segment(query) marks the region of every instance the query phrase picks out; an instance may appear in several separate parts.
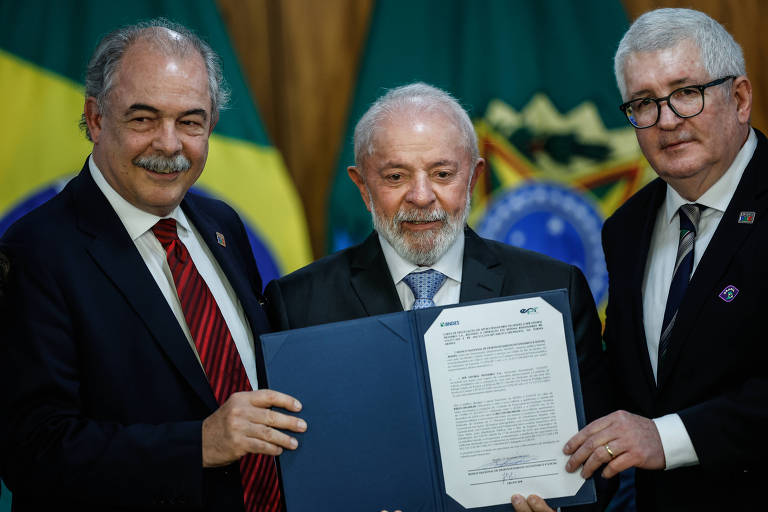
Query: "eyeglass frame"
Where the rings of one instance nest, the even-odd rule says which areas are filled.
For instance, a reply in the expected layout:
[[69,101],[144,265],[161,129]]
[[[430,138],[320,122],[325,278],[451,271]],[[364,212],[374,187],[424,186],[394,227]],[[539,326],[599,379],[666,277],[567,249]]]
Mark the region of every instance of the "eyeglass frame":
[[[652,127],[658,123],[661,116],[661,103],[665,101],[672,112],[680,118],[685,119],[694,117],[698,115],[704,110],[705,102],[704,90],[710,87],[722,84],[729,80],[738,78],[736,76],[730,75],[712,81],[702,85],[689,85],[678,88],[674,90],[667,96],[660,98],[643,97],[634,99],[619,106],[620,109],[631,126],[637,129],[644,129]],[[640,100],[650,100],[655,102],[657,107],[657,114],[656,121],[650,125],[641,127],[636,126],[631,120],[626,111],[630,104]],[[685,89],[697,89],[701,95],[702,101],[701,109],[694,114],[688,115],[681,115],[670,102],[669,99],[676,93]]]

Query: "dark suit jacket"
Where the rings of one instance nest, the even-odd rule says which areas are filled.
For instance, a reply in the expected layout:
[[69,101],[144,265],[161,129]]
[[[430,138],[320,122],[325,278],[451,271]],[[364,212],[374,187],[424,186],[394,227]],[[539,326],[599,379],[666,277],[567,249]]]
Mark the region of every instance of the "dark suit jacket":
[[[14,224],[3,237],[0,247],[12,260],[8,286],[9,314],[5,316],[0,347],[0,377],[3,381],[0,426],[6,430],[1,442],[6,466],[4,476],[14,496],[14,510],[132,510],[156,508],[238,511],[243,509],[238,465],[214,469],[202,469],[201,422],[218,407],[211,388],[175,317],[118,217],[92,179],[87,166],[56,197]],[[242,223],[235,212],[222,202],[188,194],[181,206],[197,228],[230,281],[244,309],[255,337],[267,330],[267,318],[259,304],[261,282]],[[216,244],[216,231],[225,235],[226,247]],[[262,359],[257,343],[257,361]]]
[[[589,288],[579,269],[540,254],[480,238],[470,229],[466,229],[460,302],[464,302],[560,288],[568,288],[587,416],[595,417],[607,412],[600,399],[602,392],[602,349],[600,335],[600,323]],[[272,324],[275,329],[283,330],[400,311],[402,307],[375,231],[362,244],[323,258],[291,274],[269,283],[265,292]]]
[[[766,497],[757,495],[768,477],[765,462],[768,451],[764,437],[768,429],[768,345],[764,322],[768,311],[768,173],[768,141],[759,131],[757,148],[726,211],[691,280],[673,328],[669,351],[655,385],[643,328],[642,283],[656,215],[665,198],[667,184],[658,178],[627,201],[603,226],[603,242],[609,274],[609,300],[604,337],[610,362],[615,374],[616,406],[650,418],[677,412],[685,425],[701,465],[665,471],[637,471],[638,506],[641,511],[764,510]],[[730,284],[740,290],[733,301],[727,302],[718,296]],[[757,212],[754,224],[738,223],[740,213]]]

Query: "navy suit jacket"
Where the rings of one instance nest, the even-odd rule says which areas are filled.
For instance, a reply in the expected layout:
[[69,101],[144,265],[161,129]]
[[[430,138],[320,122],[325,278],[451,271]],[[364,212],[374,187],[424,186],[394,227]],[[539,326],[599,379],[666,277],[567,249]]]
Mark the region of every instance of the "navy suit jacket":
[[[87,166],[56,197],[15,223],[2,238],[0,248],[11,260],[8,288],[8,306],[0,349],[0,377],[2,385],[2,445],[7,483],[14,496],[14,510],[113,510],[161,508],[231,511],[243,510],[238,464],[214,469],[202,469],[201,422],[218,407],[206,377],[171,310],[114,210],[93,181]],[[269,328],[260,303],[261,282],[243,225],[236,213],[223,202],[188,194],[181,207],[199,231],[233,287],[243,307],[255,338]],[[217,243],[216,232],[225,236],[226,248]],[[256,360],[261,361],[260,346],[256,344]],[[261,383],[264,368],[258,368]]]
[[[578,268],[540,254],[482,238],[467,227],[465,235],[460,302],[465,302],[561,288],[568,289],[585,404],[588,418],[598,417],[608,412],[602,399],[604,373],[600,331],[601,327],[592,296],[584,276]],[[362,244],[323,258],[293,273],[269,283],[265,291],[271,323],[277,331],[400,311],[402,307],[376,233],[374,231]]]
[[[640,511],[763,510],[766,497],[757,491],[764,487],[768,473],[765,462],[768,451],[763,437],[768,430],[768,347],[765,324],[768,305],[768,140],[757,131],[758,146],[716,231],[692,277],[671,334],[670,348],[655,385],[643,327],[642,285],[655,219],[666,193],[666,183],[658,178],[633,196],[604,223],[603,242],[609,274],[609,299],[604,337],[614,377],[615,406],[651,418],[677,412],[682,419],[701,464],[667,471],[637,471],[638,506]],[[720,297],[722,291],[732,284],[739,292],[730,302]],[[755,212],[754,223],[739,223],[742,212]]]

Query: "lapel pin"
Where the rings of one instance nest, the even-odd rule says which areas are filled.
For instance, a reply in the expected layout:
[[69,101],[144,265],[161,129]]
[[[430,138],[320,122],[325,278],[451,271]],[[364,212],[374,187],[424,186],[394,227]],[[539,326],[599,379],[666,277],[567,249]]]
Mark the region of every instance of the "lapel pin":
[[727,285],[719,295],[722,300],[729,303],[733,301],[736,296],[739,292],[738,288],[732,285]]
[[217,243],[223,247],[226,247],[226,243],[225,238],[223,234],[219,232],[216,232],[216,235]]
[[738,223],[741,224],[753,224],[756,214],[755,212],[747,211],[744,211],[740,212]]

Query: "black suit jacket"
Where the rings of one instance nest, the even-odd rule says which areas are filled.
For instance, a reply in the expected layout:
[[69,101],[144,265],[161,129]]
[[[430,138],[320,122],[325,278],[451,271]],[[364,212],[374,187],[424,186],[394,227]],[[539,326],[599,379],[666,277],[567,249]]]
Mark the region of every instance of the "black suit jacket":
[[[202,469],[201,422],[218,407],[211,388],[174,315],[118,217],[92,179],[87,166],[57,196],[13,225],[2,238],[0,248],[11,260],[8,288],[9,309],[3,324],[0,348],[0,376],[2,380],[2,446],[7,484],[13,493],[14,510],[131,510],[163,508],[227,511],[243,511],[238,464],[216,469]],[[267,330],[267,317],[259,305],[261,282],[242,223],[235,212],[222,202],[188,194],[181,206],[204,239],[232,285],[244,309],[255,337]],[[217,244],[216,232],[224,234],[226,247]],[[262,360],[257,343],[257,361]]]
[[[465,237],[460,302],[464,302],[560,288],[568,288],[587,416],[594,418],[607,412],[602,399],[603,362],[599,320],[589,288],[579,269],[543,255],[481,238],[467,227]],[[269,283],[265,292],[272,325],[275,329],[283,330],[400,311],[402,307],[375,231],[361,244],[321,259],[291,274]]]
[[[768,449],[763,441],[768,428],[768,337],[764,328],[768,308],[768,174],[768,140],[757,131],[758,146],[725,213],[690,282],[672,331],[670,347],[656,385],[653,376],[643,327],[642,284],[655,219],[666,193],[666,183],[658,178],[629,199],[603,226],[603,242],[609,274],[609,300],[604,338],[614,376],[615,406],[653,419],[673,412],[679,414],[688,432],[701,465],[665,471],[637,471],[638,506],[641,511],[757,510],[765,508],[765,498],[756,492],[765,485]],[[718,296],[730,284],[740,291],[730,303]],[[741,212],[756,212],[754,224],[739,223]]]

